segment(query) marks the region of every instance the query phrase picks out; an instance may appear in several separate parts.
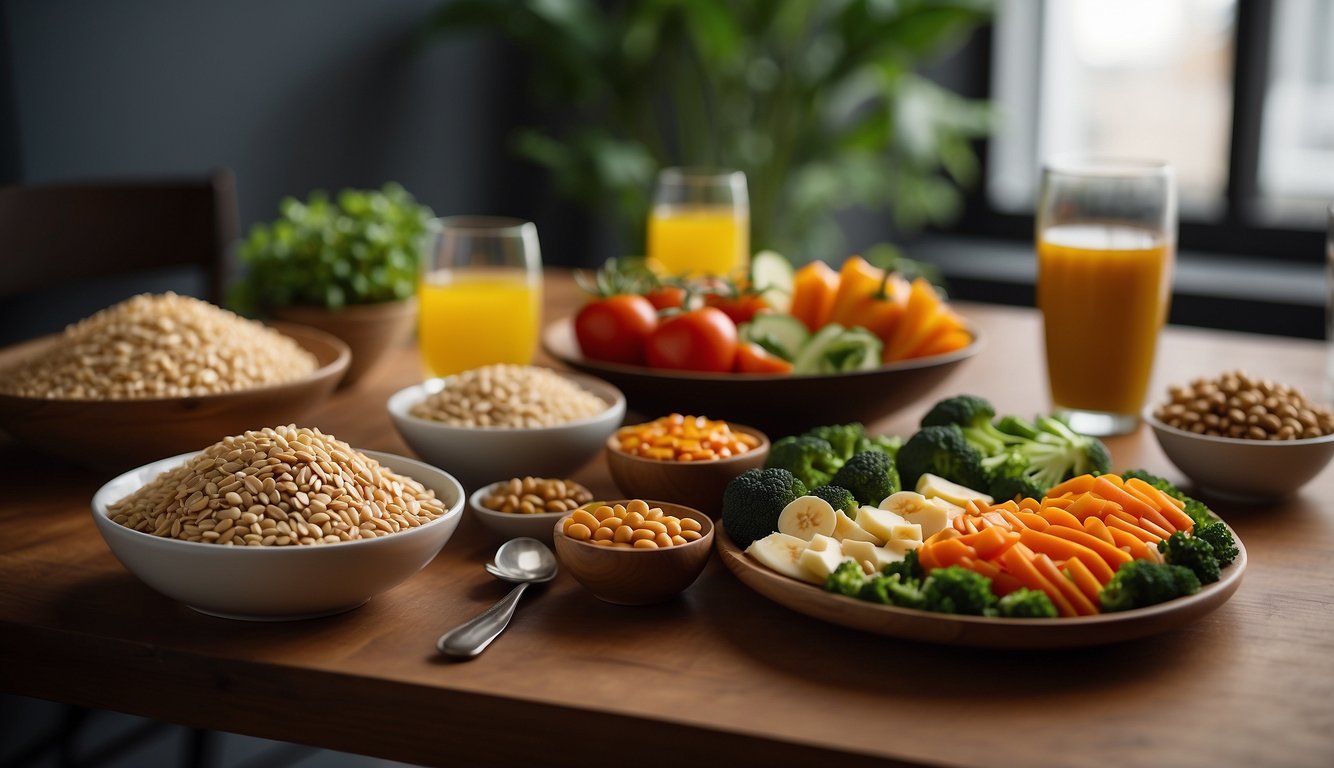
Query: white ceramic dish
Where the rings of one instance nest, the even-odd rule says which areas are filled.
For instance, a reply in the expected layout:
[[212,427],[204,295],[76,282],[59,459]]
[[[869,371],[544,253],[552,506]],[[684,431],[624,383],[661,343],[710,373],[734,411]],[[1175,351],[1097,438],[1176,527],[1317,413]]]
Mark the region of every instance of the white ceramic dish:
[[548,543],[552,541],[555,522],[571,512],[547,512],[528,514],[495,511],[484,506],[481,501],[496,487],[507,484],[509,480],[501,480],[481,487],[470,494],[468,505],[475,518],[486,527],[506,539],[525,537],[535,538]]
[[178,466],[196,453],[189,453],[150,463],[114,478],[97,491],[91,503],[94,521],[112,551],[128,570],[155,590],[202,613],[233,619],[272,621],[312,618],[350,610],[407,579],[429,563],[449,540],[461,518],[464,499],[461,484],[447,473],[416,460],[374,451],[363,452],[395,472],[411,477],[436,493],[447,509],[445,514],[417,528],[374,539],[307,546],[265,547],[230,547],[164,538],[127,528],[110,520],[106,509],[167,469]]
[[1319,474],[1334,456],[1334,435],[1315,438],[1279,441],[1255,440],[1201,435],[1169,426],[1155,417],[1151,409],[1144,414],[1167,458],[1204,493],[1240,502],[1260,503],[1290,496]]
[[624,417],[626,403],[624,395],[614,386],[591,376],[554,371],[607,402],[607,408],[595,416],[549,427],[513,428],[459,427],[410,415],[411,407],[450,385],[452,377],[432,379],[400,390],[389,398],[387,406],[392,420],[400,434],[417,455],[426,461],[447,470],[471,490],[498,480],[519,476],[568,477],[599,454],[606,440],[620,425]]

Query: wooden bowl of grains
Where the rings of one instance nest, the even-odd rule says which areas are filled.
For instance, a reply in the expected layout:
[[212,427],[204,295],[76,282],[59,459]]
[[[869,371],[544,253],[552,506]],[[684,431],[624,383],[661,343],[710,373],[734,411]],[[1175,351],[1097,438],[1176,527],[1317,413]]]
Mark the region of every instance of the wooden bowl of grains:
[[347,345],[330,335],[304,326],[278,324],[271,326],[243,318],[201,300],[169,294],[138,296],[97,313],[60,333],[0,349],[0,427],[28,447],[107,474],[185,451],[197,451],[226,435],[267,423],[278,424],[298,421],[332,392],[351,361]]
[[469,490],[502,479],[525,476],[568,477],[599,454],[606,440],[623,421],[626,399],[617,388],[594,377],[535,366],[492,365],[406,387],[390,397],[387,406],[395,428],[418,456],[456,476]]

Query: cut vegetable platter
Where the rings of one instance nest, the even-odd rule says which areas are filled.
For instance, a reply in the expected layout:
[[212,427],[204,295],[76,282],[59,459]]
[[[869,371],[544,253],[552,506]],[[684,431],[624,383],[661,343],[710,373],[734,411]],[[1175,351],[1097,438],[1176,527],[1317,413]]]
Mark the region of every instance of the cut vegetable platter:
[[834,624],[891,637],[950,645],[996,648],[1069,648],[1115,643],[1149,636],[1189,624],[1224,604],[1239,587],[1247,564],[1247,552],[1239,538],[1235,541],[1239,553],[1233,563],[1222,570],[1220,581],[1204,586],[1198,593],[1149,607],[1092,616],[1048,619],[1013,619],[936,613],[873,603],[825,591],[819,587],[777,573],[746,555],[719,525],[714,544],[724,565],[750,588],[769,599],[792,610]]

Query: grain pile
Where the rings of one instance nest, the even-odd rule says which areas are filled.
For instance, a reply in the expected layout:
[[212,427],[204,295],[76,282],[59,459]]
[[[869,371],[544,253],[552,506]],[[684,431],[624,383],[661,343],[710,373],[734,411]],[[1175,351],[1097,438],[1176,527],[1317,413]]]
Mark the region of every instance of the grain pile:
[[379,537],[422,525],[445,513],[445,505],[417,481],[393,472],[343,442],[315,430],[287,425],[225,438],[177,468],[165,472],[129,496],[109,506],[108,515],[117,524],[157,536],[224,545],[274,546],[323,544]]
[[282,383],[308,375],[317,368],[316,358],[291,339],[260,324],[200,300],[171,293],[139,295],[101,311],[65,329],[58,344],[0,373],[0,393],[26,397],[65,400],[110,400],[163,398],[209,395]]
[[549,369],[533,366],[497,364],[466,371],[452,378],[448,386],[412,407],[410,415],[455,426],[472,427],[528,428],[553,426],[592,417],[606,410],[609,403]]

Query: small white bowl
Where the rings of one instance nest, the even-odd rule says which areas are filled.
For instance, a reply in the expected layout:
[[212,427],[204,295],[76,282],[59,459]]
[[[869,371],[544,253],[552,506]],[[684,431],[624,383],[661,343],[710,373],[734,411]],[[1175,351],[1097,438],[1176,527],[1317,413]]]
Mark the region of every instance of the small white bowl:
[[153,589],[200,612],[225,618],[261,621],[293,620],[329,615],[353,609],[415,574],[434,558],[451,537],[462,517],[463,493],[460,483],[447,473],[416,460],[373,451],[363,451],[389,469],[412,478],[434,492],[446,507],[446,513],[419,527],[372,539],[306,546],[240,547],[182,541],[133,530],[110,520],[107,507],[196,454],[189,453],[154,462],[122,474],[99,489],[91,501],[94,521],[115,556],[135,575]]
[[1202,435],[1170,426],[1157,419],[1150,408],[1144,415],[1168,459],[1203,491],[1233,501],[1259,503],[1280,499],[1293,494],[1322,471],[1334,455],[1334,435],[1295,440],[1256,440]]
[[508,484],[509,480],[502,480],[483,486],[469,495],[469,507],[478,521],[491,530],[506,539],[521,537],[535,538],[547,542],[552,542],[555,522],[571,512],[544,512],[529,514],[496,511],[485,507],[482,502],[491,491],[500,486]]
[[522,428],[492,427],[460,427],[410,415],[412,407],[451,384],[453,377],[432,379],[400,390],[389,398],[387,405],[392,421],[402,437],[419,457],[455,475],[468,488],[475,488],[488,483],[517,476],[568,477],[600,453],[606,440],[620,425],[627,407],[624,395],[614,386],[594,377],[560,371],[553,371],[602,399],[607,405],[605,410],[589,418],[546,427]]

